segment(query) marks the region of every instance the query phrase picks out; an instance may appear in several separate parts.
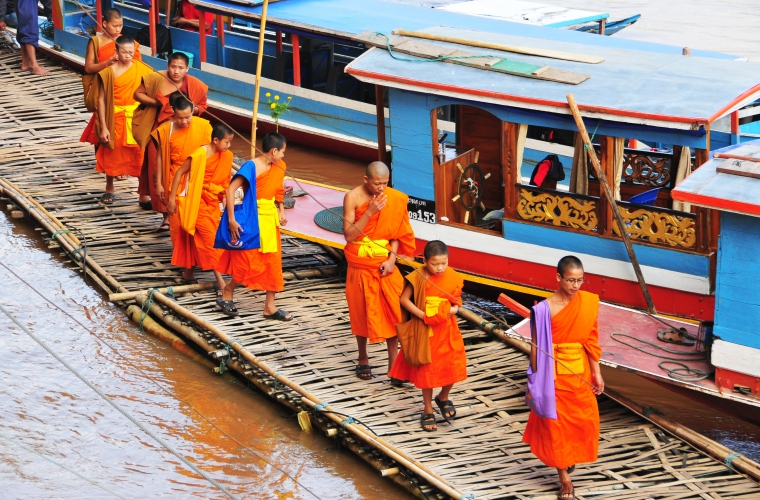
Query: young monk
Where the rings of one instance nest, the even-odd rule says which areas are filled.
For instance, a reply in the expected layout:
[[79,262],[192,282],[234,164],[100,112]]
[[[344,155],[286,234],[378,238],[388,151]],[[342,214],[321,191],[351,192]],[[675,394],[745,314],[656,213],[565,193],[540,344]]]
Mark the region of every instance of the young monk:
[[[155,144],[150,139],[150,134],[162,124],[168,122],[175,114],[168,97],[178,91],[188,97],[193,104],[193,114],[199,116],[206,110],[208,87],[198,79],[187,74],[189,67],[189,58],[181,52],[174,52],[168,56],[166,71],[159,71],[145,76],[141,84],[135,92],[134,98],[141,104],[135,113],[133,123],[133,134],[137,143],[146,150],[138,189],[140,207],[165,214],[167,208],[155,190],[156,166],[156,153]],[[163,226],[168,221],[165,215]]]
[[[111,8],[103,12],[102,33],[98,33],[89,40],[86,50],[85,65],[85,74],[96,74],[116,63],[118,59],[115,40],[120,36],[123,26],[123,18],[119,9]],[[80,142],[88,142],[94,145],[99,145],[99,140],[96,130],[97,112],[95,112],[80,138]],[[91,96],[85,96],[86,100],[97,106],[98,98],[97,93],[98,87],[96,83],[90,92]],[[135,41],[133,60],[142,61],[139,49],[139,43]]]
[[[171,96],[173,115],[171,120],[158,127],[150,136],[156,148],[156,165],[155,188],[157,196],[164,204],[168,201],[175,172],[180,168],[188,157],[198,148],[211,142],[212,126],[206,119],[193,116],[193,106],[191,102],[177,92]],[[173,244],[178,236],[179,224],[177,218],[171,225],[168,213],[164,213],[164,219],[158,231],[169,230]],[[191,272],[185,272],[186,281],[194,282]]]
[[97,132],[101,145],[96,152],[96,170],[106,174],[106,185],[105,192],[100,201],[105,204],[112,204],[115,198],[113,181],[114,177],[120,175],[139,176],[142,162],[143,151],[131,135],[132,116],[138,104],[133,98],[134,90],[138,87],[143,76],[153,71],[150,67],[133,61],[135,46],[134,40],[130,37],[123,35],[116,40],[118,61],[99,72],[98,125]]
[[415,249],[415,240],[408,216],[406,195],[388,186],[390,171],[384,163],[378,161],[368,165],[363,184],[349,191],[344,198],[344,217],[343,232],[347,243],[344,250],[348,265],[346,295],[352,332],[356,337],[359,352],[356,376],[364,381],[372,378],[367,351],[367,343],[386,342],[388,353],[388,371],[393,366],[398,350],[395,326],[402,321],[399,299],[404,288],[403,277],[395,265],[397,255],[412,255]]
[[284,207],[284,178],[286,165],[283,160],[287,144],[285,137],[277,133],[269,133],[263,138],[262,147],[264,154],[245,164],[236,174],[226,191],[228,222],[233,241],[240,239],[241,227],[235,219],[234,200],[235,191],[242,187],[245,196],[249,195],[251,185],[254,185],[257,201],[260,236],[260,248],[247,250],[225,250],[218,263],[217,270],[232,277],[224,289],[221,307],[223,313],[229,316],[236,316],[240,313],[235,306],[233,298],[234,290],[239,283],[250,289],[266,291],[266,296],[263,314],[266,319],[284,321],[290,321],[294,318],[291,313],[277,308],[275,304],[276,293],[284,290],[284,281],[282,273],[280,227],[288,224]]
[[[424,266],[408,274],[406,278],[407,282],[400,300],[402,306],[414,316],[428,325],[431,363],[415,367],[410,366],[403,355],[397,357],[388,375],[398,380],[409,380],[422,391],[424,408],[421,421],[422,428],[428,432],[437,430],[435,415],[432,405],[433,400],[432,393],[435,388],[441,387],[441,391],[434,399],[445,420],[456,417],[456,408],[448,396],[454,384],[466,379],[466,355],[462,336],[458,326],[456,315],[462,303],[463,278],[455,271],[448,267],[448,249],[442,241],[435,240],[428,242],[424,250]],[[416,291],[422,286],[425,292],[419,295],[420,303],[415,303]]]
[[[220,205],[223,201],[225,192],[230,183],[233,155],[229,148],[235,132],[221,122],[213,127],[211,144],[200,147],[188,157],[179,169],[175,172],[167,205],[167,211],[171,218],[179,218],[180,228],[175,242],[171,264],[189,269],[188,275],[191,279],[194,266],[198,266],[203,270],[213,270],[217,281],[217,302],[221,303],[221,293],[226,284],[219,272],[214,269],[224,250],[214,248],[215,239],[221,216]],[[177,207],[181,202],[183,209],[178,211]],[[177,194],[180,188],[184,195]]]
[[577,464],[597,461],[600,422],[596,396],[603,392],[604,385],[599,362],[602,351],[598,341],[597,318],[600,298],[592,293],[581,291],[580,287],[584,281],[584,271],[581,261],[573,256],[565,256],[558,262],[556,278],[559,286],[554,294],[531,309],[532,343],[526,402],[531,409],[523,440],[543,463],[558,470],[561,485],[557,496],[561,499],[575,498],[573,485],[570,476]]

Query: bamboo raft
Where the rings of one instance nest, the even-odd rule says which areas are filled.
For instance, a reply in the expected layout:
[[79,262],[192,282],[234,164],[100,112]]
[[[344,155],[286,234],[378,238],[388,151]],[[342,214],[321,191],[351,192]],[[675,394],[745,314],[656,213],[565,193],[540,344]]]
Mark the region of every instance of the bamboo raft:
[[[170,264],[171,246],[168,234],[155,231],[161,216],[137,207],[136,180],[116,181],[116,203],[106,207],[97,202],[105,181],[95,170],[92,147],[77,141],[89,117],[81,105],[80,75],[45,60],[52,77],[40,78],[19,71],[19,53],[0,49],[0,190],[41,227],[50,248],[60,248],[81,268],[86,260],[87,275],[128,310],[134,320],[141,315],[134,302],[150,313],[149,330],[172,330],[199,348],[223,371],[233,369],[278,402],[308,417],[311,424],[356,453],[359,457],[419,498],[555,499],[558,486],[555,471],[542,465],[521,441],[529,411],[523,404],[527,363],[523,346],[470,314],[495,336],[486,334],[481,327],[461,320],[468,356],[468,380],[455,386],[452,395],[458,410],[457,419],[447,424],[439,417],[438,432],[426,433],[420,429],[421,396],[416,388],[393,389],[384,375],[367,382],[354,377],[356,345],[350,329],[339,262],[334,253],[315,244],[283,235],[283,263],[287,281],[277,303],[295,315],[294,323],[267,322],[261,315],[264,295],[239,288],[235,297],[241,316],[231,319],[214,310],[215,298],[209,284],[180,286],[181,272]],[[649,418],[645,418],[607,397],[600,397],[601,431],[598,462],[579,465],[573,477],[577,499],[760,499],[758,465],[697,434],[618,396],[618,400]],[[383,373],[384,345],[373,345],[369,352],[377,373]],[[201,280],[211,281],[210,273],[200,274]],[[165,294],[173,290],[176,300]]]

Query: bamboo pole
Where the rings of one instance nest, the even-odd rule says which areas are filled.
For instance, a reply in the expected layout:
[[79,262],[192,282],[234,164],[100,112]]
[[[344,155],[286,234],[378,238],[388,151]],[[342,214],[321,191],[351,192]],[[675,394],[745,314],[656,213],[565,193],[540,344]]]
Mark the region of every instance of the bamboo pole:
[[[731,466],[736,470],[750,477],[756,481],[760,481],[760,464],[751,460],[712,440],[703,435],[665,417],[650,411],[632,400],[609,388],[605,388],[604,393],[609,398],[641,416],[650,422],[717,460],[726,463],[731,457]],[[518,338],[518,334],[508,335],[497,323],[488,321],[477,314],[464,308],[460,308],[458,315],[525,354],[530,355],[531,348],[530,343],[527,339]]]
[[647,305],[647,309],[650,314],[656,315],[657,313],[642,272],[628,233],[617,204],[603,170],[602,170],[594,148],[589,137],[579,109],[572,93],[566,96],[570,109],[582,138],[592,164],[600,184],[611,207],[616,221],[621,234],[630,260],[633,266],[638,282]]
[[499,44],[462,38],[431,34],[415,31],[397,29],[391,33],[397,35],[458,44],[467,46],[491,49],[505,52],[509,52],[556,59],[593,64],[597,64],[605,61],[604,57],[564,52],[547,49],[543,49],[531,47]]
[[260,95],[261,72],[262,70],[264,49],[266,20],[269,0],[264,0],[262,9],[262,13],[260,21],[259,42],[258,46],[257,65],[255,76],[255,91],[252,115],[251,146],[251,158],[255,158],[256,154],[256,142],[258,111]]
[[[458,499],[463,497],[463,493],[450,485],[442,478],[417,461],[410,457],[403,451],[379,437],[372,435],[359,425],[345,422],[343,417],[330,412],[330,405],[326,405],[320,414],[343,426],[357,437],[385,454],[422,478],[431,485],[453,498]],[[287,387],[302,396],[302,402],[311,408],[323,404],[320,400],[296,383],[271,368],[237,342],[229,343],[234,339],[211,324],[157,291],[153,296],[154,300],[166,306],[171,310],[210,332],[237,352],[239,356],[269,375],[276,378],[278,384]]]

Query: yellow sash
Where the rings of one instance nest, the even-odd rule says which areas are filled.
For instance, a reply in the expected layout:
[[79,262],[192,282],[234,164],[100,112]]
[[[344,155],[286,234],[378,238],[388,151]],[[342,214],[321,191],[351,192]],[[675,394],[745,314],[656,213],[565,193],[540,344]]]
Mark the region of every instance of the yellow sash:
[[257,199],[260,240],[260,253],[272,253],[277,252],[278,248],[277,241],[277,228],[280,224],[278,211],[275,202],[275,198],[270,199]]
[[555,359],[555,375],[579,375],[585,372],[585,368],[583,358],[585,351],[582,344],[578,343],[563,343],[561,344],[553,344]]
[[206,160],[206,148],[202,146],[190,155],[191,164],[190,169],[185,178],[185,184],[182,188],[182,192],[176,196],[177,208],[180,219],[181,227],[191,235],[195,235],[195,229],[199,210],[203,187],[202,183],[205,174]]
[[140,103],[136,103],[126,106],[114,106],[114,114],[121,112],[124,112],[125,118],[125,125],[126,139],[125,143],[128,145],[136,145],[137,143],[133,136],[132,125],[133,116],[135,111],[138,107]]
[[[447,301],[447,299],[441,297],[433,296],[426,296],[425,301],[425,315],[428,317],[433,317],[438,314],[439,308],[441,303]],[[428,336],[432,337],[434,334],[432,327],[428,325]]]
[[389,250],[385,247],[389,244],[388,240],[370,240],[368,237],[364,237],[361,241],[357,241],[353,243],[359,245],[358,256],[363,258],[386,257],[389,255]]

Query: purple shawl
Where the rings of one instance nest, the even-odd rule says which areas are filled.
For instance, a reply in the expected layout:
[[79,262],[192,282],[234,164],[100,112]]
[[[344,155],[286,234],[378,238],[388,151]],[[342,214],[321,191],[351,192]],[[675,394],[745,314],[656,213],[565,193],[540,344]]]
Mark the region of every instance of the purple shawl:
[[527,372],[528,380],[525,404],[534,412],[542,418],[557,419],[554,376],[553,351],[550,308],[548,302],[544,300],[532,307],[530,320],[531,331],[535,333],[536,369],[535,373],[529,363]]

